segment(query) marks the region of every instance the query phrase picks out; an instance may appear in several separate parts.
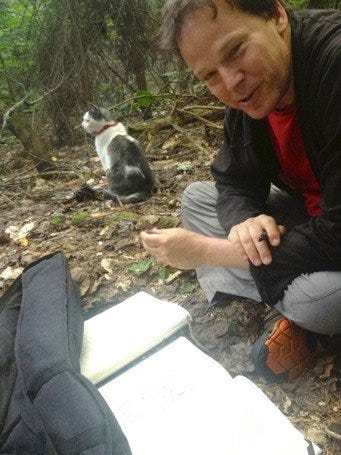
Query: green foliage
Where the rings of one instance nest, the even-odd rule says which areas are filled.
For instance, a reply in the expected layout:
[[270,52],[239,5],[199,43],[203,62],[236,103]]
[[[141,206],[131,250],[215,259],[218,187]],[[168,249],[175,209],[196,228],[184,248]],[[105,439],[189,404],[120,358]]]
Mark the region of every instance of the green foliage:
[[0,28],[0,68],[0,97],[3,99],[16,99],[16,92],[22,96],[34,73],[34,65],[32,56],[34,47],[32,38],[33,32],[32,24],[39,12],[33,2],[28,0],[3,0],[1,3]]
[[309,0],[290,0],[288,3],[294,7],[296,9],[300,9],[305,8]]
[[154,98],[152,94],[152,93],[147,90],[139,90],[137,93],[136,103],[139,108],[144,107],[149,107],[153,104]]
[[172,269],[169,267],[164,267],[159,270],[158,275],[161,280],[167,280],[171,274],[172,273]]
[[314,8],[319,9],[336,9],[340,7],[340,1],[338,0],[289,0],[287,3],[290,5],[292,5],[294,9]]
[[141,261],[133,263],[129,268],[129,272],[130,271],[137,275],[140,275],[148,271],[150,268],[152,264],[152,260],[143,260],[145,261]]
[[90,216],[88,212],[78,212],[72,216],[72,221],[75,222],[80,222],[86,220]]
[[109,221],[113,221],[117,222],[122,221],[137,221],[142,217],[138,213],[126,211],[124,211],[120,212],[114,213],[108,216],[107,218]]
[[56,217],[51,217],[50,220],[49,220],[52,225],[58,225],[62,223],[63,223],[65,218],[62,216],[54,216]]
[[189,294],[193,292],[195,290],[196,286],[193,284],[188,282],[186,283],[181,284],[179,290],[181,294]]
[[239,335],[240,327],[240,323],[236,318],[232,317],[228,317],[227,320],[228,327],[228,331],[230,334]]

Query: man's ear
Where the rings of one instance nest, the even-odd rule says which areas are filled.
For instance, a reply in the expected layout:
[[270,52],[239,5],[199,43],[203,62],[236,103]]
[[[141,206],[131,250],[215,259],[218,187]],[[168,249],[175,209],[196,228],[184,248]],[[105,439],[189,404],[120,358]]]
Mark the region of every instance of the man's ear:
[[282,4],[277,1],[276,4],[276,14],[274,18],[276,25],[277,30],[280,35],[281,35],[285,32],[288,27],[289,21],[288,15],[285,9]]

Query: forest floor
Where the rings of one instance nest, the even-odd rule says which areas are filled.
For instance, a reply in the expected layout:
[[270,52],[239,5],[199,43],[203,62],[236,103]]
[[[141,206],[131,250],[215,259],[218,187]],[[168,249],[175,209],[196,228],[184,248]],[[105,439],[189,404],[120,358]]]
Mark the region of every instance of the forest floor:
[[[167,128],[135,134],[140,140],[155,174],[158,192],[146,202],[120,207],[101,198],[101,190],[106,187],[106,182],[91,139],[85,138],[81,146],[50,150],[51,157],[57,165],[57,173],[48,181],[40,178],[29,160],[24,159],[20,145],[14,143],[1,146],[0,183],[0,206],[2,217],[0,236],[0,292],[4,291],[28,263],[48,253],[63,250],[69,261],[72,274],[80,288],[84,311],[97,311],[114,302],[118,303],[135,293],[142,290],[185,307],[192,316],[192,332],[207,353],[219,362],[233,375],[242,374],[254,381],[304,435],[322,448],[325,455],[341,454],[341,444],[327,435],[324,429],[341,411],[340,379],[335,373],[333,355],[320,351],[312,368],[297,380],[282,384],[268,384],[257,376],[249,359],[252,342],[262,330],[263,307],[245,299],[236,299],[230,305],[208,308],[203,294],[198,286],[194,272],[173,270],[159,263],[143,250],[139,236],[140,231],[153,227],[181,227],[180,204],[182,192],[189,183],[210,178],[209,165],[221,141],[222,130],[210,123],[198,118],[190,123],[172,120]],[[98,198],[80,202],[74,195],[86,184],[97,192]],[[222,125],[221,117],[216,125]]]

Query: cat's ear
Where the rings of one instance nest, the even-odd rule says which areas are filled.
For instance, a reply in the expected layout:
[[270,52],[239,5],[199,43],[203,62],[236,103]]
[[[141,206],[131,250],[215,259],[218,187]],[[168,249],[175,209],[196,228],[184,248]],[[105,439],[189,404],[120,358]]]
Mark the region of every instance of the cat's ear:
[[103,116],[102,109],[94,104],[93,103],[89,103],[90,108],[88,112],[89,112],[90,116],[94,119],[98,121],[102,120],[104,118]]
[[97,112],[101,111],[100,110],[100,108],[94,104],[90,102],[88,102],[88,104],[90,111]]

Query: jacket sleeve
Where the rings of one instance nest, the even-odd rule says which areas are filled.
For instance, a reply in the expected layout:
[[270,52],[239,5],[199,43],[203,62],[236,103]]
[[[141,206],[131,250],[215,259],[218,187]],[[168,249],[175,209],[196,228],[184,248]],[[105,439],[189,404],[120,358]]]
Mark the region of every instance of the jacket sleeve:
[[[340,31],[336,40],[330,40],[328,45],[329,50],[320,54],[310,66],[306,58],[304,63],[309,74],[305,73],[305,81],[306,93],[302,88],[302,104],[305,110],[302,115],[306,121],[302,121],[302,132],[305,133],[304,139],[310,150],[316,150],[311,156],[312,164],[317,174],[322,188],[321,215],[311,219],[308,223],[296,226],[284,236],[279,247],[271,248],[273,260],[270,265],[256,267],[250,264],[250,270],[262,298],[269,304],[275,304],[283,297],[286,287],[298,276],[302,274],[323,271],[341,271],[341,111],[341,79],[337,75],[341,74],[341,56]],[[308,70],[314,66],[314,73]]]
[[224,127],[224,141],[218,153],[211,166],[211,171],[216,183],[216,187],[218,191],[217,210],[218,220],[227,233],[233,226],[242,222],[251,217],[254,217],[264,212],[264,204],[269,194],[270,188],[270,180],[265,171],[260,165],[254,154],[253,147],[249,144],[247,127],[243,119],[244,114],[227,108],[225,116]]

